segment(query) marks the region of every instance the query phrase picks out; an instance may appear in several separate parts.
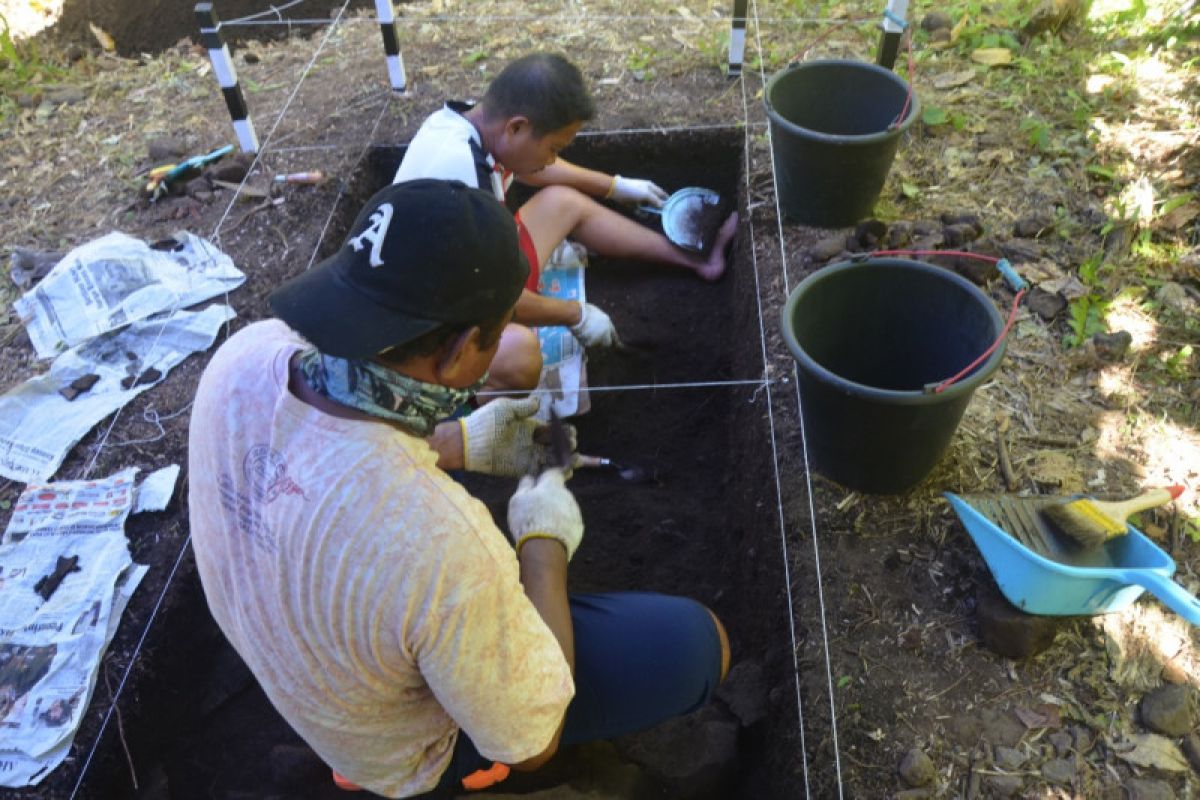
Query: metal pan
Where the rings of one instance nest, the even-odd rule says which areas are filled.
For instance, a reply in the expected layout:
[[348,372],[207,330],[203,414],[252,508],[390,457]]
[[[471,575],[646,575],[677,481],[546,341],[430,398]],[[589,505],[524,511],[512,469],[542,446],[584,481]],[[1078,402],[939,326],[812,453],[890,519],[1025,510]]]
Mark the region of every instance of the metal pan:
[[721,197],[716,191],[700,187],[686,187],[671,194],[661,208],[650,206],[640,206],[639,211],[660,216],[664,235],[676,246],[694,252],[703,252],[712,245],[712,240],[725,215],[720,213]]
[[1080,550],[1062,547],[1038,511],[1044,505],[1066,500],[1058,497],[1020,498],[978,495],[963,497],[944,493],[983,556],[1004,595],[1014,605],[1029,613],[1045,615],[1087,615],[1118,611],[1130,605],[1147,589],[1167,606],[1193,625],[1200,625],[1200,601],[1172,579],[1176,566],[1171,557],[1131,525],[1127,534],[1111,539],[1101,546]]

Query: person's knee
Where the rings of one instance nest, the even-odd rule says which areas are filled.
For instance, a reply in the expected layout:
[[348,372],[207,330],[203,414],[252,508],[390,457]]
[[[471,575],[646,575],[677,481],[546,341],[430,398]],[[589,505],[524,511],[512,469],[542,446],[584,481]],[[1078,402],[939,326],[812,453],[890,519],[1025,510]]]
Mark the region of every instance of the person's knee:
[[536,388],[539,381],[543,363],[542,355],[536,333],[531,329],[522,325],[508,324],[502,333],[500,345],[489,369],[489,388],[498,391],[528,392]]

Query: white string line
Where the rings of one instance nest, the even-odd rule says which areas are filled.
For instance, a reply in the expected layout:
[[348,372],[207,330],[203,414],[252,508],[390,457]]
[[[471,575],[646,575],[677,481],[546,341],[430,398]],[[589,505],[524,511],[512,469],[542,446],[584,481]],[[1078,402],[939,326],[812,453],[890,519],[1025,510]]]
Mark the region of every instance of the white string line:
[[[797,365],[793,360],[792,369],[800,426],[802,450],[805,468],[805,477],[810,517],[810,525],[819,605],[830,708],[830,720],[839,800],[843,796],[843,785],[837,727],[837,715],[829,645],[828,629],[817,528],[817,522],[810,465]],[[779,194],[775,191],[775,206],[782,275],[785,295],[790,293],[787,271],[787,258]],[[763,87],[767,87],[761,39],[761,28],[757,22],[758,0],[753,0],[753,9],[756,20],[755,35],[760,54],[759,63],[760,80]],[[777,167],[774,155],[771,130],[768,125],[767,132],[767,143],[769,147],[773,186],[778,188]]]
[[219,29],[224,25],[234,25],[245,24],[258,19],[269,16],[273,13],[280,22],[284,20],[280,12],[297,5],[303,2],[303,0],[288,0],[290,1],[278,6],[271,5],[269,9],[225,22],[218,22],[217,28]]
[[184,542],[152,610],[151,614],[133,651],[104,717],[89,752],[80,769],[75,785],[72,790],[69,800],[74,800],[81,787],[91,762],[112,716],[117,706],[117,702],[122,693],[158,612],[163,604],[167,591],[170,587],[182,561],[190,540],[190,535]]
[[598,392],[613,392],[707,388],[719,388],[741,386],[768,387],[774,380],[764,378],[758,379],[640,384],[597,386],[590,386],[574,389],[566,388],[522,390],[486,390],[478,392],[476,396],[485,397],[544,395],[556,396]]
[[[773,472],[777,504],[780,539],[788,613],[788,621],[793,667],[794,689],[797,707],[803,772],[806,798],[811,798],[798,649],[795,618],[796,614],[792,586],[786,522],[782,498],[782,489],[771,386],[774,380],[764,380],[767,396],[766,405],[768,414]],[[764,377],[769,367],[762,292],[759,277],[755,235],[752,214],[748,211],[747,228],[750,234],[749,246],[753,270],[760,331],[760,344]],[[749,125],[747,127],[744,142],[744,176],[747,206],[750,200],[751,142]],[[741,87],[743,112],[748,121],[749,115],[749,104],[744,74],[738,78]]]
[[[537,14],[481,15],[465,14],[459,15],[442,14],[425,16],[417,15],[405,16],[397,15],[394,20],[400,25],[418,24],[430,22],[449,23],[506,22],[567,22],[571,23],[602,22],[659,22],[673,24],[686,23],[731,24],[732,16],[710,17],[671,15],[572,14]],[[331,19],[313,18],[300,18],[277,20],[251,20],[245,17],[244,20],[218,21],[218,28],[231,27],[256,27],[331,24]],[[813,25],[819,26],[841,24],[828,18],[788,17],[763,17],[759,22],[773,25],[782,24]],[[346,24],[379,24],[378,18],[373,16],[349,17]],[[877,20],[871,20],[871,24],[877,24]]]

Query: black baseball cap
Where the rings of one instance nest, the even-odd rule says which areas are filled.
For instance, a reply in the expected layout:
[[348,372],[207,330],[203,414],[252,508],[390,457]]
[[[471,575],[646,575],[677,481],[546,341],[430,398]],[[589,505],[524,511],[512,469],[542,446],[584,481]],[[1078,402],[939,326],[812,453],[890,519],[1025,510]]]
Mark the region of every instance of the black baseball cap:
[[496,319],[516,303],[531,268],[520,248],[514,216],[491,194],[458,182],[425,179],[391,185],[374,195],[361,210],[338,252],[276,289],[268,299],[276,315],[326,355],[343,358],[365,358],[414,339],[444,324],[468,326]]

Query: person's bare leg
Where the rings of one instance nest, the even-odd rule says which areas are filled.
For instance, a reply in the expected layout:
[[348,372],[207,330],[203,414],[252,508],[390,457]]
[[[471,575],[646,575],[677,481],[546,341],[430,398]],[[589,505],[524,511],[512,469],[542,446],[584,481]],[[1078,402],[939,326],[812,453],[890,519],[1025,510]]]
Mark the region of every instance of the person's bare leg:
[[646,227],[616,212],[574,189],[563,186],[550,186],[540,190],[520,210],[521,219],[534,241],[540,262],[545,263],[559,243],[569,235],[596,253],[611,258],[644,260],[689,269],[705,280],[716,281],[722,276],[727,265],[727,248],[736,231],[738,216],[735,211],[722,224],[709,255],[705,257],[677,248],[662,234]]
[[[514,392],[527,393],[537,387],[542,367],[542,356],[536,333],[528,327],[511,323],[506,326],[501,335],[500,345],[489,367],[488,377],[481,392]],[[480,404],[490,401],[497,396],[482,395],[477,399]]]

